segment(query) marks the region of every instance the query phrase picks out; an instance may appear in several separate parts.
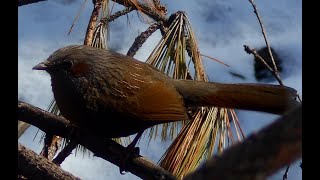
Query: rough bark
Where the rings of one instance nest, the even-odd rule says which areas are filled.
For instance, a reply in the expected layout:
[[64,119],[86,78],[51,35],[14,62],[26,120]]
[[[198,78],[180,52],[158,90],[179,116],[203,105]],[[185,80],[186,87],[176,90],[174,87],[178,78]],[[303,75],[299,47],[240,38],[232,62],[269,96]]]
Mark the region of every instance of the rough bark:
[[62,138],[58,136],[55,136],[50,134],[46,134],[45,136],[44,143],[45,143],[43,148],[39,155],[41,155],[45,157],[49,160],[52,161],[53,159],[60,147],[62,142]]
[[[212,160],[207,163],[200,169],[186,178],[187,180],[194,179],[262,179],[272,174],[281,168],[291,163],[301,157],[302,147],[302,109],[300,105],[298,108],[280,118],[270,125],[258,132],[253,134],[243,142],[235,145],[227,150],[220,156],[215,156]],[[36,126],[45,131],[65,137],[69,136],[73,130],[72,126],[67,120],[62,117],[53,115],[45,111],[23,102],[18,102],[18,115],[19,119]],[[124,155],[125,151],[124,147],[110,140],[105,140],[88,132],[77,130],[77,135],[74,139],[90,150],[97,156],[102,158],[118,166],[119,166],[120,158]],[[176,179],[171,174],[142,157],[138,157],[128,161],[127,167],[129,171],[134,174],[143,179]]]
[[70,180],[81,179],[61,169],[60,167],[49,161],[44,157],[35,153],[35,152],[29,150],[22,145],[18,143],[18,173],[27,179],[31,179],[35,180],[39,179],[54,180],[59,180],[63,179],[66,180]]
[[[33,125],[45,132],[61,136],[62,137],[69,138],[75,134],[77,134],[72,138],[95,154],[95,156],[100,157],[118,166],[120,165],[120,159],[124,156],[126,152],[124,147],[109,139],[103,139],[89,132],[84,131],[71,125],[69,121],[60,116],[57,116],[26,103],[22,102],[18,102],[18,119]],[[143,157],[140,156],[133,159],[129,159],[126,163],[126,167],[128,171],[143,179],[162,179],[171,180],[176,179],[172,174],[159,167]]]
[[91,15],[87,29],[85,37],[84,44],[85,45],[91,46],[95,29],[96,28],[97,20],[99,16],[101,9],[102,4],[102,0],[97,0],[94,5],[94,8]]
[[[158,12],[162,12],[167,10],[165,9],[162,11],[156,11],[148,6],[149,5],[144,4],[139,1],[137,1],[138,6],[143,10],[143,14],[144,13],[154,20],[158,22],[159,21],[160,21],[164,22],[168,20],[168,17],[164,14],[166,13],[160,13]],[[128,3],[127,4],[125,0],[111,0],[117,3],[126,7],[130,7],[136,9],[138,8],[132,5]]]
[[301,157],[302,153],[302,108],[300,105],[299,107],[280,118],[273,123],[248,137],[244,142],[237,144],[226,150],[219,156],[215,156],[202,167],[202,168],[186,177],[185,180],[216,179],[222,179],[227,180],[235,179],[239,180],[258,179],[264,179],[278,170],[288,165]]

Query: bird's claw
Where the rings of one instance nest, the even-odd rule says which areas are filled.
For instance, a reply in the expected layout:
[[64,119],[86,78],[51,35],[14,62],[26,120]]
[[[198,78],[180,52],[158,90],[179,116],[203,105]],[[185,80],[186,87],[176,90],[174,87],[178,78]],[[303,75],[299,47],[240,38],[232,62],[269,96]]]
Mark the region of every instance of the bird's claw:
[[128,173],[126,165],[127,161],[132,159],[138,157],[140,153],[140,151],[139,147],[133,147],[127,146],[125,150],[124,155],[120,160],[119,166],[120,174],[124,175],[127,171]]

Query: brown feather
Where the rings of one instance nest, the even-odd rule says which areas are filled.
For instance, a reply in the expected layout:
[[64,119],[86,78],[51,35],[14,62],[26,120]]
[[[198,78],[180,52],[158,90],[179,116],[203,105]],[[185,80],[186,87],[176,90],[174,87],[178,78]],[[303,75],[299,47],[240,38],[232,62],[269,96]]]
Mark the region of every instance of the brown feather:
[[191,82],[187,80],[183,81],[174,81],[174,83],[180,93],[181,93],[185,100],[186,105],[195,106],[213,106],[239,109],[260,111],[278,114],[281,114],[292,108],[299,103],[294,99],[296,96],[296,91],[293,89],[288,87],[275,85],[263,84],[226,84],[210,82],[211,83],[198,81],[190,83]]
[[139,132],[154,125],[172,121],[179,121],[188,119],[186,111],[187,107],[211,106],[252,110],[275,113],[282,113],[289,109],[297,103],[292,99],[296,96],[296,91],[287,87],[271,85],[249,84],[227,84],[182,80],[175,80],[170,78],[153,67],[147,64],[130,57],[110,51],[95,48],[87,46],[69,46],[58,50],[50,56],[46,62],[36,67],[42,70],[46,70],[51,75],[52,87],[55,98],[61,114],[75,124],[92,130],[106,137],[121,137],[130,135]]

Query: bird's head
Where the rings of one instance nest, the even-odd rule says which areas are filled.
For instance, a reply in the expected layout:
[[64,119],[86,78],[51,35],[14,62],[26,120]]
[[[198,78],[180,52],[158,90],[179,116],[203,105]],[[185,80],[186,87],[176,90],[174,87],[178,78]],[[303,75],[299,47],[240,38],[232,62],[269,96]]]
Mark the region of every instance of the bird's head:
[[59,49],[52,54],[44,61],[40,63],[32,68],[34,70],[44,70],[48,72],[51,76],[62,75],[80,75],[88,71],[89,69],[89,65],[86,60],[85,58],[81,58],[81,50],[86,47],[82,45],[72,45]]

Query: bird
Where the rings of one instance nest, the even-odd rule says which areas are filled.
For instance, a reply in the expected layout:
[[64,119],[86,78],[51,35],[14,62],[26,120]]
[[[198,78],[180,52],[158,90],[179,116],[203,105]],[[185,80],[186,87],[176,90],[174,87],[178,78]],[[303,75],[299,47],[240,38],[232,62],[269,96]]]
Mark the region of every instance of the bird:
[[128,136],[138,133],[139,137],[144,130],[155,125],[170,122],[188,120],[187,108],[204,107],[202,106],[229,108],[258,111],[276,114],[282,114],[297,105],[296,97],[297,91],[290,87],[277,85],[254,83],[222,83],[177,79],[173,79],[152,66],[136,59],[113,51],[84,45],[69,45],[55,51],[44,61],[33,67],[33,70],[43,70],[49,73],[51,80],[52,92],[61,115],[77,126],[87,129],[105,138],[115,138]]

